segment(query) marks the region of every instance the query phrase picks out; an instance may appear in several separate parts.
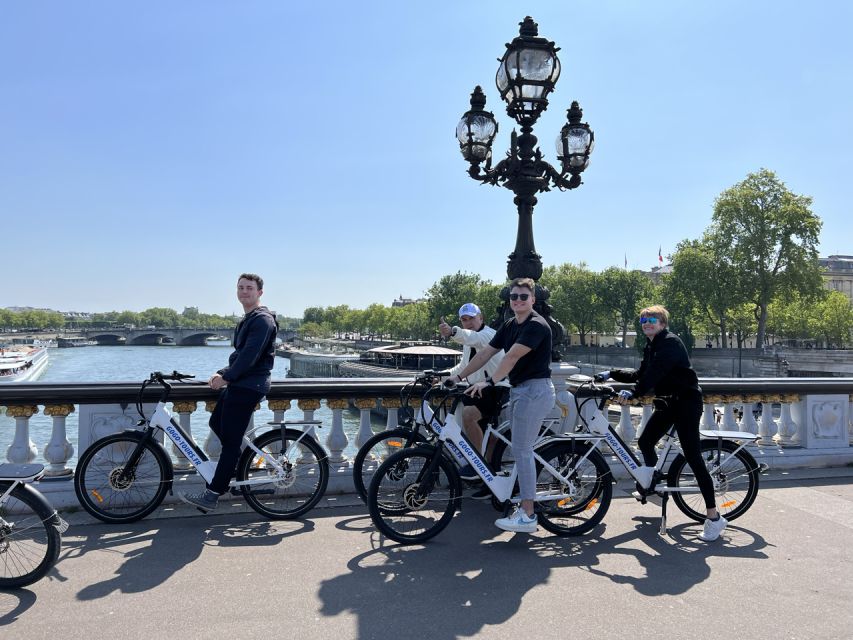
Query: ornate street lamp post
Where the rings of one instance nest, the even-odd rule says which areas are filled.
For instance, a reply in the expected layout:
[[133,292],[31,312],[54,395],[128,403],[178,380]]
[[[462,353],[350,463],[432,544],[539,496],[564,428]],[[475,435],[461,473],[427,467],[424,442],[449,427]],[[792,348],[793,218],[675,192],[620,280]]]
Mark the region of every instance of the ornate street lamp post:
[[[507,278],[528,277],[538,281],[542,274],[541,256],[536,252],[533,237],[532,216],[539,192],[548,191],[554,186],[562,190],[574,189],[582,184],[580,174],[587,168],[594,145],[594,134],[587,124],[581,122],[583,113],[576,101],[568,111],[568,122],[562,128],[556,142],[557,156],[561,163],[559,171],[542,159],[532,127],[548,105],[548,97],[561,74],[556,44],[538,36],[538,26],[529,15],[520,25],[519,36],[509,43],[496,74],[496,85],[507,106],[507,113],[520,125],[521,135],[513,129],[510,148],[506,157],[493,167],[491,146],[499,127],[492,113],[484,110],[486,98],[480,86],[475,87],[470,100],[471,109],[464,114],[457,127],[456,134],[463,157],[470,163],[469,175],[479,182],[503,186],[514,192],[519,217],[515,249],[508,257]],[[548,319],[554,333],[554,345],[561,343],[564,333],[562,326],[551,318],[547,288],[536,285],[537,310]],[[508,288],[501,292],[503,302],[502,315],[508,313]],[[560,358],[555,346],[554,359]]]

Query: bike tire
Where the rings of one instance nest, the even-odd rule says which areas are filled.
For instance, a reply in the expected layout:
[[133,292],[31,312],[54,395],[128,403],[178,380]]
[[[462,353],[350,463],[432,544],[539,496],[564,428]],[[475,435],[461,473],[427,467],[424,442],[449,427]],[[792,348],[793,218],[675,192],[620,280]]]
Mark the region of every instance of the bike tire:
[[[42,578],[55,563],[59,555],[61,544],[61,539],[55,510],[34,493],[33,489],[18,484],[11,492],[7,500],[0,508],[0,589],[11,589],[23,587],[33,583]],[[11,482],[0,482],[0,495],[9,489]]]
[[367,498],[367,489],[376,470],[389,456],[405,447],[405,443],[414,437],[413,444],[426,443],[426,438],[422,435],[409,428],[402,427],[375,433],[358,451],[353,461],[353,482],[356,492],[364,503]]
[[[759,485],[759,471],[758,464],[750,453],[742,449],[736,453],[737,445],[730,441],[722,441],[719,453],[730,454],[722,466],[719,465],[718,444],[716,440],[704,440],[699,444],[703,460],[712,477],[719,513],[730,521],[740,517],[751,507],[757,496]],[[703,522],[707,516],[704,500],[700,492],[690,493],[673,492],[672,497],[679,509],[694,521]],[[682,487],[697,486],[693,472],[683,454],[678,454],[670,466],[667,480],[669,487]]]
[[610,468],[601,453],[590,444],[574,440],[557,440],[545,444],[535,452],[564,476],[568,474],[569,484],[561,483],[537,461],[537,497],[544,491],[559,493],[574,492],[574,496],[570,498],[558,498],[551,501],[537,499],[536,510],[539,523],[548,531],[560,536],[572,536],[584,534],[597,526],[604,518],[612,501],[613,483]]
[[[368,490],[367,503],[371,519],[383,535],[402,544],[414,544],[424,542],[441,532],[450,522],[460,503],[462,489],[460,480],[454,464],[436,447],[409,447],[392,455],[381,464],[374,475]],[[429,493],[421,498],[416,495],[425,472],[436,455],[440,456]]]
[[121,433],[104,437],[91,445],[79,459],[74,478],[74,487],[78,500],[87,512],[101,521],[112,524],[133,522],[143,518],[155,510],[163,500],[171,484],[173,475],[172,463],[165,451],[156,441],[150,440],[143,443],[144,448],[129,481],[122,481],[119,477],[129,457],[142,439],[143,434]]
[[329,477],[328,456],[314,438],[294,429],[287,429],[282,437],[281,429],[273,429],[254,438],[253,444],[285,469],[280,475],[273,465],[265,464],[265,457],[259,455],[249,447],[245,449],[238,463],[237,472],[237,481],[267,479],[267,482],[239,487],[247,504],[258,513],[270,519],[295,519],[308,512],[319,502],[326,490]]

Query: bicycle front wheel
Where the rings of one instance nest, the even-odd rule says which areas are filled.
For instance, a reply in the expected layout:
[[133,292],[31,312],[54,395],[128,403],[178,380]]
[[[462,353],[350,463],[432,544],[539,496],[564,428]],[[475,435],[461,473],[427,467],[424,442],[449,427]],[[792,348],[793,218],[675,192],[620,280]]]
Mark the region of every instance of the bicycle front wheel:
[[610,469],[603,457],[596,449],[588,444],[572,440],[550,442],[535,452],[547,463],[556,470],[560,477],[556,477],[549,469],[537,461],[536,507],[538,520],[546,530],[561,536],[579,535],[592,529],[602,521],[610,506],[613,488]]
[[[6,589],[19,588],[33,583],[45,575],[53,565],[58,557],[61,544],[61,537],[55,522],[54,511],[23,486],[19,485],[14,488],[4,502],[0,506],[0,588]],[[0,481],[0,495],[9,489],[10,483]]]
[[[448,525],[459,505],[461,494],[461,484],[455,466],[438,449],[425,447],[413,447],[395,453],[381,464],[374,475],[368,490],[367,503],[371,519],[383,535],[404,545],[423,542],[435,536]],[[441,456],[434,472],[430,473],[429,468],[434,456]]]
[[[736,453],[737,445],[730,441],[723,441],[718,449],[717,441],[703,440],[700,444],[702,459],[712,479],[718,511],[728,520],[733,520],[744,514],[751,506],[756,498],[759,486],[759,471],[757,463],[751,454],[742,449]],[[679,454],[673,461],[668,474],[668,485],[672,487],[697,489],[691,493],[673,492],[672,496],[679,509],[690,518],[702,523],[707,516],[704,498],[698,490],[698,484],[692,470],[683,455]]]
[[410,441],[414,444],[426,442],[425,438],[411,429],[405,428],[397,428],[378,433],[369,438],[359,450],[353,462],[353,482],[356,490],[361,499],[366,502],[367,496],[367,488],[376,470],[389,456],[406,447]]
[[[153,512],[164,498],[172,479],[172,465],[164,450],[154,441],[142,441],[142,435],[120,433],[100,439],[90,446],[79,459],[74,479],[74,488],[79,501],[86,511],[96,518],[108,523],[126,523],[138,520]],[[131,469],[131,459],[138,446],[142,449]]]
[[327,455],[319,444],[311,437],[298,430],[287,429],[283,437],[280,429],[267,432],[257,437],[252,443],[263,453],[258,454],[248,446],[244,451],[237,468],[237,480],[250,482],[240,487],[248,505],[260,514],[272,519],[294,519],[310,511],[324,495],[329,477],[329,467]]

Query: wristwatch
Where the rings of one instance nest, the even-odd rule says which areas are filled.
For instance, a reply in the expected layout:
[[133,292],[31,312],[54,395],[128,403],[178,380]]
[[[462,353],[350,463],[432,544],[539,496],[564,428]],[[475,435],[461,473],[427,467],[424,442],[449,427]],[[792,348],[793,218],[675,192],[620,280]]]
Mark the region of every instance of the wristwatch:
[[451,335],[452,337],[456,335],[457,331],[458,328],[454,326],[451,330]]
[[487,380],[488,384],[492,386],[492,387],[496,386],[496,384],[494,380],[492,378],[488,378]]

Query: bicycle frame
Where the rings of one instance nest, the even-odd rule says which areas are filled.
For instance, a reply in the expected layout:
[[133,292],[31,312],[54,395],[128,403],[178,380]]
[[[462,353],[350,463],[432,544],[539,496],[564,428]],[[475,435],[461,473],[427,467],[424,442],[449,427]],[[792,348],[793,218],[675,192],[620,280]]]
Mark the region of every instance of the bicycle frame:
[[[605,441],[615,456],[635,480],[639,482],[638,470],[642,465],[630,447],[624,442],[604,415],[602,406],[607,402],[607,397],[601,397],[598,403],[591,398],[581,404],[579,412],[583,423],[587,426],[589,433],[577,433],[572,436],[591,441]],[[751,433],[713,430],[700,430],[700,437],[718,439],[716,467],[721,467],[749,443],[757,440],[759,436]],[[661,477],[677,439],[674,424],[662,438],[663,445],[655,469],[655,477]],[[701,490],[697,487],[678,487],[663,486],[654,488],[656,493],[696,493]],[[731,453],[727,452],[724,458],[721,445],[724,440],[742,440],[741,444]],[[594,407],[590,410],[586,406],[590,404]]]
[[[165,434],[198,472],[207,483],[212,481],[216,468],[216,462],[210,460],[189,434],[178,423],[166,407],[164,401],[160,399],[151,417],[147,421],[150,428],[162,430]],[[255,430],[243,435],[243,444],[253,450],[256,454],[264,459],[264,463],[274,468],[277,474],[286,474],[286,469],[278,462],[274,456],[270,456],[256,447],[249,437]],[[265,484],[269,481],[261,477],[253,480],[232,480],[228,486],[233,487],[249,486],[255,484]],[[319,421],[289,421],[277,423],[284,433],[286,426],[301,425],[319,427],[323,424]],[[308,431],[303,431],[301,436],[296,440],[285,454],[290,457],[303,438],[308,435]],[[281,440],[285,441],[283,433]]]
[[[471,466],[500,503],[508,501],[519,503],[521,498],[511,496],[517,477],[517,467],[515,463],[508,475],[500,474],[494,475],[479,453],[473,447],[464,435],[461,428],[452,414],[448,414],[443,425],[432,410],[428,402],[424,401],[422,406],[421,415],[432,430],[436,432],[438,438],[452,455],[459,457]],[[564,486],[569,484],[568,478],[563,475],[536,453],[536,449],[558,438],[545,436],[539,439],[534,446],[534,458],[556,479]],[[552,492],[545,492],[541,494],[537,493],[535,501],[571,498],[571,494],[556,494]],[[511,445],[511,441],[493,429],[494,436],[504,441],[507,445]]]

